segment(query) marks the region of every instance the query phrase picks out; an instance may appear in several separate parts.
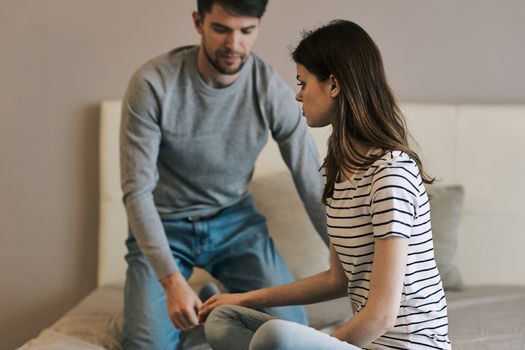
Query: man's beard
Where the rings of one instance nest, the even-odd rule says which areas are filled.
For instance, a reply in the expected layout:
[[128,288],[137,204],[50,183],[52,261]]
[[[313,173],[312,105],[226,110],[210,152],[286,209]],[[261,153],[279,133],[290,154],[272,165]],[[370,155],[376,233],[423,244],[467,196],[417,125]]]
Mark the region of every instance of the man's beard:
[[227,75],[234,75],[238,73],[242,68],[244,65],[246,60],[246,56],[240,55],[239,54],[240,59],[240,63],[237,68],[231,69],[226,69],[220,65],[220,61],[219,59],[221,55],[225,53],[227,54],[230,52],[218,52],[215,59],[212,59],[205,46],[204,48],[204,52],[206,57],[208,61],[220,74]]

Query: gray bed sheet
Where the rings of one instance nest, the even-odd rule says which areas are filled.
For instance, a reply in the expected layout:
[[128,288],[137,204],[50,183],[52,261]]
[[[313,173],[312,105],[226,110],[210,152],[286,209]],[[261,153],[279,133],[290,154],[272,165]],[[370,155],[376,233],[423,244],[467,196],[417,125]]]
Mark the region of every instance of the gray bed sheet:
[[525,287],[501,286],[481,286],[479,287],[469,287],[459,292],[446,292],[447,297],[449,320],[449,332],[452,343],[454,349],[463,350],[525,350]]
[[[525,350],[525,287],[503,286],[481,286],[479,287],[468,287],[461,291],[447,291],[447,298],[449,309],[449,332],[454,350]],[[19,349],[45,349],[52,348],[53,341],[59,341],[67,347],[68,340],[72,344],[77,341],[71,349],[83,349],[78,340],[99,346],[95,349],[121,350],[122,310],[122,286],[104,286],[96,289],[48,329],[44,330],[39,337],[31,341]],[[183,340],[185,350],[200,350],[210,349],[201,343],[202,337],[202,329],[197,329],[191,333],[186,334]],[[324,312],[331,312],[335,308],[328,308]],[[94,348],[86,346],[86,350]]]

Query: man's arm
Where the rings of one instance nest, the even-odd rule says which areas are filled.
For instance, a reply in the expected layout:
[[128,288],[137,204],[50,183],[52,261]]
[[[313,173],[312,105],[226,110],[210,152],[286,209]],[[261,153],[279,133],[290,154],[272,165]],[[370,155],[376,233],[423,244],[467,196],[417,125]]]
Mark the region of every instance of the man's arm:
[[299,105],[295,100],[293,93],[289,87],[276,76],[270,84],[267,104],[271,120],[270,125],[272,136],[278,144],[283,159],[290,170],[296,187],[311,221],[320,236],[327,245],[329,241],[326,229],[326,210],[322,200],[323,187],[321,169],[321,159],[314,141],[308,130]]
[[159,123],[159,92],[155,88],[155,79],[148,81],[138,74],[134,74],[123,101],[120,137],[120,151],[121,179],[124,203],[126,208],[129,224],[139,247],[158,277],[165,291],[167,300],[167,306],[170,317],[177,328],[184,329],[190,328],[198,324],[196,315],[201,305],[200,300],[180,273],[171,253],[165,232],[153,198],[153,191],[158,180],[157,163],[161,134]]
[[136,73],[132,78],[123,101],[120,134],[120,156],[121,182],[123,193],[123,199],[127,213],[129,224],[137,243],[159,279],[176,271],[177,267],[171,254],[163,226],[153,199],[153,191],[158,181],[157,162],[161,137],[159,118],[160,108],[156,97],[158,93],[155,89],[154,85],[140,74]]

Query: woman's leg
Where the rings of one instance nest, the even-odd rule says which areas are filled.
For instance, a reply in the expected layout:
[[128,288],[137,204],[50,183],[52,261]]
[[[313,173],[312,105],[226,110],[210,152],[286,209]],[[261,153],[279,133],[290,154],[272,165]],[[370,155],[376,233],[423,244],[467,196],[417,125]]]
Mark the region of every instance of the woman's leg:
[[210,314],[205,324],[206,339],[214,350],[300,350],[360,350],[360,348],[339,340],[315,329],[298,323],[277,319],[270,315],[256,310],[234,305],[222,305],[213,310]]
[[323,350],[327,349],[334,350],[361,350],[359,348],[312,328],[293,322],[275,319],[268,321],[260,326],[253,336],[250,345],[249,350]]
[[206,335],[208,342],[214,350],[248,350],[254,333],[267,321],[274,319],[274,317],[265,313],[256,310],[234,305],[222,305],[213,310],[208,317],[204,326]]

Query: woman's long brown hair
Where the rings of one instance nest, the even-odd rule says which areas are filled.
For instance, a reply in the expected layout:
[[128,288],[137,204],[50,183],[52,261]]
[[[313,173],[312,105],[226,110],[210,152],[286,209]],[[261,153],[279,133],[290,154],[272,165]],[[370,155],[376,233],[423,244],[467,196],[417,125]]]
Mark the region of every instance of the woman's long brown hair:
[[[324,204],[332,196],[338,175],[344,170],[353,171],[369,166],[388,151],[397,150],[405,152],[417,163],[424,183],[431,183],[435,180],[425,173],[420,157],[409,147],[406,123],[387,81],[380,51],[371,38],[358,24],[344,20],[336,20],[311,32],[306,32],[296,49],[292,52],[292,57],[295,62],[302,65],[320,81],[324,81],[333,75],[339,83],[340,91],[337,97],[337,110],[332,122],[333,131],[328,140],[328,149],[324,164],[326,175],[326,183],[323,195]],[[356,141],[368,147],[374,147],[382,150],[381,154],[366,155],[359,152],[356,147]]]

